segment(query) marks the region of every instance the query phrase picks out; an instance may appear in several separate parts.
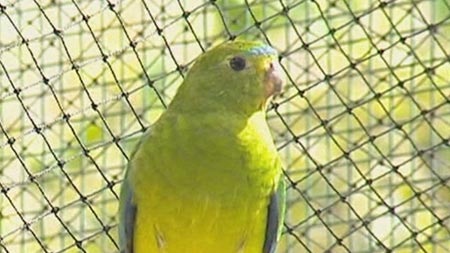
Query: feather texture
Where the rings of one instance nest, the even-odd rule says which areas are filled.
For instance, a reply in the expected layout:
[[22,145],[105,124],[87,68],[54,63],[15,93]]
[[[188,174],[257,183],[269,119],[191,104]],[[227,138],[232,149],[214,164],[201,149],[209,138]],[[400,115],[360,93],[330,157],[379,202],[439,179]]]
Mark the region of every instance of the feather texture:
[[[169,107],[144,138],[132,158],[122,187],[119,232],[121,246],[124,253],[180,253],[273,253],[281,230],[284,208],[284,185],[281,178],[281,164],[265,119],[265,106],[269,99],[266,90],[272,79],[266,79],[277,57],[274,49],[264,44],[252,42],[228,42],[209,51],[199,58],[189,72]],[[229,62],[241,56],[239,65],[232,67]]]

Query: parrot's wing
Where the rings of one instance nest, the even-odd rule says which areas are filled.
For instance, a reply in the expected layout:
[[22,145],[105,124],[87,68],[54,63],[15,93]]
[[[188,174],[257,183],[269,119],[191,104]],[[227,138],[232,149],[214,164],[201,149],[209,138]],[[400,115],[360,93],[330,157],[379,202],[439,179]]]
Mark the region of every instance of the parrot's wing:
[[286,193],[284,177],[281,175],[277,190],[272,194],[268,208],[267,222],[266,229],[266,233],[263,251],[263,253],[275,253],[276,245],[278,240],[281,235],[285,213],[286,203]]
[[120,252],[123,253],[134,253],[133,247],[133,243],[135,222],[137,208],[133,201],[133,192],[130,186],[129,180],[126,176],[122,184],[121,194],[120,198],[122,202],[120,208],[119,234]]

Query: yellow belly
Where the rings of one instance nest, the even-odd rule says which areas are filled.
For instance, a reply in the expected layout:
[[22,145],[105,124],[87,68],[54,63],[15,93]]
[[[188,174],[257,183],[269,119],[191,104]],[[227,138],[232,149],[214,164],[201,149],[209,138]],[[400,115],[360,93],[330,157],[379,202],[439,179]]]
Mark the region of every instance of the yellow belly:
[[217,200],[206,194],[202,196],[180,196],[169,191],[162,192],[154,189],[145,196],[145,201],[139,201],[140,204],[137,213],[135,240],[135,252],[140,253],[240,253],[261,253],[264,244],[267,212],[267,198],[251,199],[246,199],[240,196],[225,203]]

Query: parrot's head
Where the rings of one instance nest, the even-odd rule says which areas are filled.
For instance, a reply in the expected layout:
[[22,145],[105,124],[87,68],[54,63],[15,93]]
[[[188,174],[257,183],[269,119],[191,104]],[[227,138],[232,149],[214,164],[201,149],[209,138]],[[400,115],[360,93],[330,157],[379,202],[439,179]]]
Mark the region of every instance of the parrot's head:
[[220,45],[208,51],[201,56],[197,60],[189,71],[183,83],[178,92],[188,97],[191,101],[194,100],[193,106],[203,106],[205,110],[223,109],[224,107],[231,110],[238,110],[248,112],[252,112],[265,109],[268,102],[272,96],[278,94],[282,90],[281,68],[279,64],[277,51],[268,45],[259,42],[239,41],[231,41]]

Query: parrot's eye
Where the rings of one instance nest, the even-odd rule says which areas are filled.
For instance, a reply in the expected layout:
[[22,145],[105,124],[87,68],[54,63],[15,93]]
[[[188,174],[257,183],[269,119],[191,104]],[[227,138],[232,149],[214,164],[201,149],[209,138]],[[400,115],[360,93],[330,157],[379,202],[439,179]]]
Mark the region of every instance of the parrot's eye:
[[244,69],[246,66],[246,62],[245,58],[238,56],[236,56],[231,59],[230,59],[229,63],[231,68],[236,71],[240,71]]

